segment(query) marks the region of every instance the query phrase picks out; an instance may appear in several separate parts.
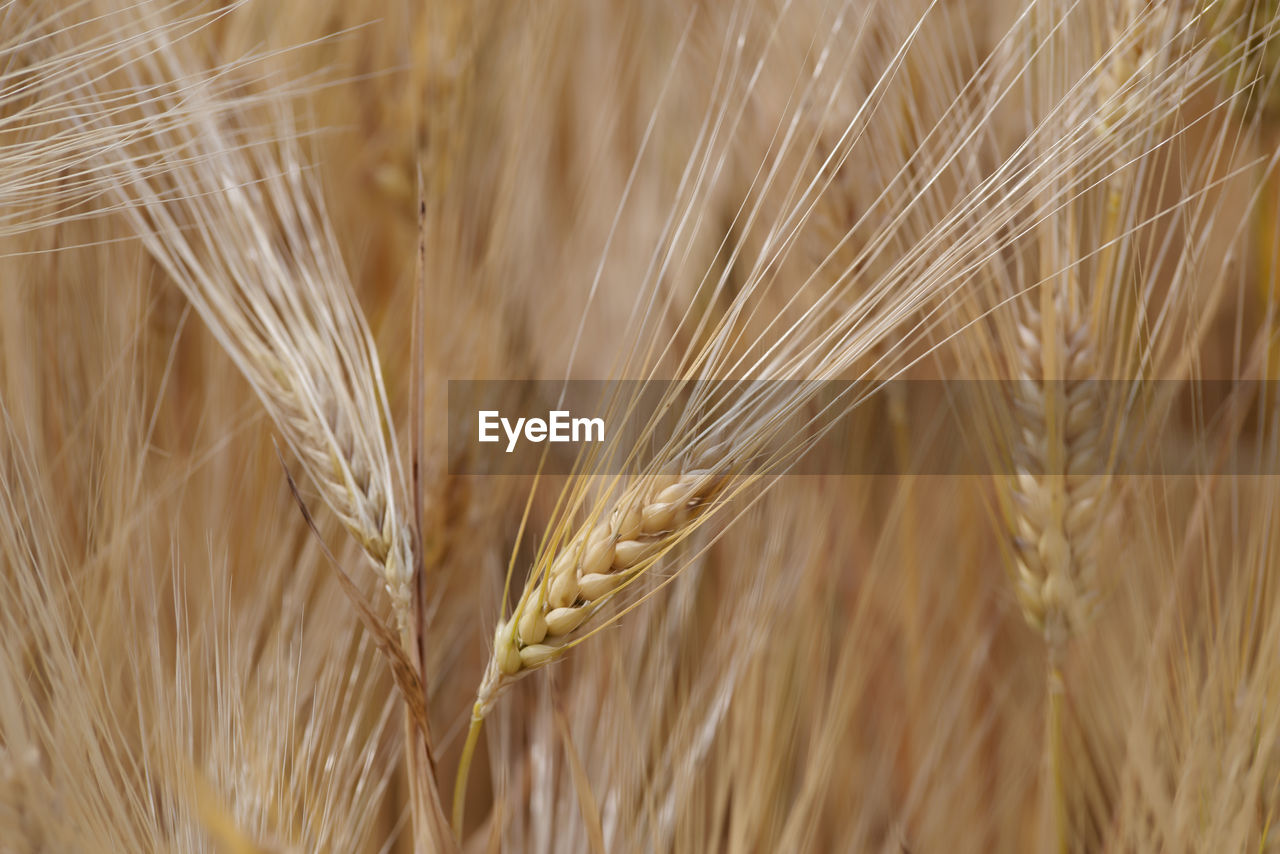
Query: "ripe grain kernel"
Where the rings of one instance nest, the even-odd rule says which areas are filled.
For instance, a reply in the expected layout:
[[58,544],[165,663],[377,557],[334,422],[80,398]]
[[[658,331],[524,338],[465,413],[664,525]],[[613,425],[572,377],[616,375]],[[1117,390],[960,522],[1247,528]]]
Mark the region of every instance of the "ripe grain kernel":
[[623,573],[616,573],[612,574],[592,574],[583,576],[580,583],[580,589],[583,597],[589,601],[595,601],[611,592],[622,584],[628,577]]
[[655,503],[661,503],[682,504],[686,502],[694,495],[697,485],[697,479],[692,477],[687,478],[660,491],[655,498]]
[[512,640],[509,629],[509,625],[504,625],[497,635],[495,646],[495,656],[502,674],[513,675],[521,669],[522,659],[520,654]]
[[661,541],[648,542],[637,540],[626,540],[618,543],[615,552],[613,566],[619,569],[628,569],[643,561],[657,552],[661,546]]
[[581,553],[581,541],[576,539],[565,546],[552,564],[549,574],[553,577],[564,575],[573,575],[576,571],[577,566]]
[[579,589],[575,571],[570,570],[555,576],[551,579],[551,584],[547,601],[552,608],[567,607],[573,604],[579,594]]
[[535,594],[526,607],[520,617],[519,624],[520,641],[527,645],[540,643],[545,637],[548,631],[547,621],[542,612],[541,606]]
[[676,503],[654,503],[646,506],[642,512],[642,528],[645,533],[658,533],[670,529],[680,505]]
[[605,540],[592,543],[584,555],[579,571],[579,576],[606,572],[614,560],[615,546],[614,540],[610,537]]
[[533,668],[547,663],[559,655],[559,648],[543,644],[535,644],[521,648],[518,654],[519,661],[524,667]]
[[598,544],[608,542],[610,545],[616,538],[608,522],[601,522],[592,529],[590,533],[586,538],[587,548],[589,550]]
[[631,540],[642,532],[642,510],[635,505],[613,511],[612,517],[613,522],[612,526],[615,534],[619,540]]
[[557,608],[548,613],[545,620],[545,624],[548,634],[553,637],[563,636],[577,629],[590,615],[591,608],[584,606],[576,608]]
[[682,478],[679,475],[667,473],[660,473],[652,476],[648,484],[648,494],[652,496],[656,496],[669,487],[679,484]]

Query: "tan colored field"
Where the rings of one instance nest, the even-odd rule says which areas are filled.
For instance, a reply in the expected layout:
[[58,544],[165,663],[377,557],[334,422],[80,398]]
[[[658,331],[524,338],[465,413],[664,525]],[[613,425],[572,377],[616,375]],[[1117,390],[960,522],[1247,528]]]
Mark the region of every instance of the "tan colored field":
[[[527,0],[364,0],[0,0],[0,852],[417,852],[480,851],[1280,852],[1280,391],[1280,143],[1280,8],[1274,0],[945,0]],[[572,474],[479,478],[448,435],[471,429],[448,380],[634,380],[609,416],[650,393],[681,428],[583,452]],[[909,379],[967,383],[949,423]],[[820,432],[854,409],[865,432],[809,450],[795,424]],[[811,379],[863,390],[823,407]]]

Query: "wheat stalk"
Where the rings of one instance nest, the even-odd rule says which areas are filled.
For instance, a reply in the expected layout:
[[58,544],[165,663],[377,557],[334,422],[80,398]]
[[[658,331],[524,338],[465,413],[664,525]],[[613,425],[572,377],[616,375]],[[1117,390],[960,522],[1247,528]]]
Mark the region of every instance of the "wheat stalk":
[[[321,495],[382,575],[402,632],[410,627],[414,560],[410,530],[401,510],[401,478],[376,346],[353,295],[321,203],[300,160],[292,122],[279,94],[262,98],[261,127],[244,126],[254,113],[244,101],[224,102],[218,76],[190,68],[168,29],[151,23],[164,17],[146,3],[120,8],[108,3],[116,21],[136,15],[134,37],[120,42],[110,64],[144,95],[126,110],[111,108],[110,76],[81,74],[74,91],[80,106],[73,126],[86,136],[116,134],[125,120],[147,127],[149,133],[93,152],[99,191],[112,194],[150,253],[183,291],[255,391]],[[181,121],[169,116],[181,105]],[[225,124],[234,115],[239,129]]]
[[[75,132],[123,140],[88,157],[101,194],[114,198],[145,248],[183,292],[254,391],[323,500],[358,543],[387,588],[399,638],[381,622],[340,568],[339,580],[390,663],[407,708],[405,731],[414,830],[439,851],[451,845],[438,799],[424,689],[414,530],[404,514],[403,483],[377,348],[351,288],[318,192],[302,161],[287,93],[268,90],[255,105],[221,98],[222,76],[191,62],[194,52],[158,23],[176,12],[159,4],[140,2],[125,6],[105,0],[77,11],[101,14],[129,34],[102,73],[86,70],[74,79],[77,107],[65,121]],[[135,93],[125,108],[113,107],[113,83]],[[146,134],[117,133],[121,121],[145,126]],[[245,76],[228,74],[241,87],[255,83]],[[180,106],[181,122],[169,118]]]
[[[1040,281],[1027,290],[1011,287],[1012,331],[1003,338],[1011,350],[1014,384],[1004,407],[1013,474],[1000,485],[1016,598],[1028,623],[1042,634],[1046,644],[1047,746],[1055,844],[1059,852],[1099,843],[1085,827],[1100,827],[1111,807],[1105,784],[1086,756],[1072,755],[1067,743],[1065,660],[1070,639],[1081,634],[1094,616],[1103,590],[1101,538],[1116,500],[1111,474],[1124,451],[1128,404],[1162,360],[1157,348],[1178,337],[1171,324],[1191,288],[1189,269],[1180,263],[1162,297],[1150,284],[1136,285],[1130,263],[1144,251],[1140,216],[1155,197],[1152,170],[1131,165],[1133,147],[1125,143],[1105,156],[1108,171],[1097,186],[1100,205],[1091,211],[1088,202],[1065,205],[1046,218],[1037,232]],[[1101,12],[1105,36],[1094,89],[1094,134],[1104,148],[1127,136],[1143,142],[1168,138],[1176,117],[1152,120],[1148,105],[1166,89],[1181,98],[1205,76],[1221,73],[1194,37],[1195,16],[1144,3],[1127,3]],[[1058,46],[1048,32],[1044,59],[1035,65],[1041,109],[1061,98]],[[1217,213],[1193,193],[1173,204],[1193,208],[1191,219],[1212,222]],[[1092,213],[1097,226],[1090,253],[1081,246],[1080,227]],[[1094,816],[1078,816],[1071,786],[1081,787]],[[1067,782],[1068,764],[1087,769],[1088,779]],[[1082,282],[1082,258],[1092,256],[1092,276]],[[1219,155],[1211,144],[1200,163],[1214,163]]]
[[[1011,500],[1006,521],[1013,550],[1016,595],[1028,621],[1045,635],[1053,654],[1060,654],[1069,636],[1082,627],[1098,591],[1098,523],[1108,512],[1111,472],[1127,399],[1167,352],[1169,335],[1155,334],[1173,323],[1188,286],[1189,267],[1179,264],[1166,294],[1133,284],[1132,271],[1120,265],[1143,250],[1141,229],[1186,206],[1210,222],[1216,211],[1205,208],[1199,190],[1176,199],[1169,207],[1144,222],[1153,193],[1154,175],[1140,163],[1131,166],[1134,150],[1170,137],[1173,113],[1153,117],[1138,107],[1190,88],[1222,68],[1208,67],[1205,46],[1187,38],[1193,20],[1147,4],[1131,3],[1111,17],[1092,89],[1092,153],[1105,168],[1095,186],[1101,204],[1091,211],[1093,197],[1080,194],[1070,204],[1042,206],[1049,213],[1036,225],[1039,281],[1021,282],[1021,267],[1011,272],[994,262],[991,268],[996,288],[998,338],[1006,346],[1014,381],[998,409],[1009,415],[991,426],[1011,447],[1014,474],[1004,484]],[[1047,30],[1045,56],[1036,66],[1041,88],[1037,95],[1048,112],[1058,103],[1054,34]],[[1092,214],[1098,226],[1087,248],[1081,243],[1080,224]],[[1209,170],[1221,154],[1209,145],[1197,168]],[[1081,267],[1091,260],[1092,278],[1082,282]],[[1051,182],[1045,189],[1056,198],[1062,189]],[[979,347],[975,362],[991,364]],[[1113,373],[1126,377],[1125,381],[1105,382]]]

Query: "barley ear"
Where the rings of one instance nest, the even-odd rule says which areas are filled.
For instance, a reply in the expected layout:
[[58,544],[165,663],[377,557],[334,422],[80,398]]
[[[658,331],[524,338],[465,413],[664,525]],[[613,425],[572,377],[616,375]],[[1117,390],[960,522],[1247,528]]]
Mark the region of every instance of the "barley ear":
[[[1043,634],[1052,649],[1061,650],[1070,634],[1086,621],[1097,590],[1097,526],[1106,509],[1108,479],[1101,473],[1106,453],[1101,434],[1102,415],[1094,369],[1096,353],[1089,325],[1062,300],[1055,297],[1047,312],[1026,306],[1018,328],[1021,344],[1014,398],[1011,404],[1016,433],[1014,453],[1015,472],[1009,483],[1016,592],[1026,620]],[[1061,359],[1060,380],[1043,379],[1048,356],[1044,337],[1048,335]]]
[[724,490],[726,478],[709,468],[695,468],[679,474],[642,474],[617,500],[591,516],[573,535],[541,555],[512,612],[496,629],[493,650],[474,704],[467,740],[455,784],[453,818],[455,836],[460,837],[463,827],[466,786],[471,758],[484,721],[495,699],[510,682],[557,660],[584,637],[586,624],[610,601],[653,566],[668,549],[690,534]]
[[[93,153],[95,189],[113,200],[147,250],[182,291],[248,382],[326,503],[355,538],[385,581],[402,632],[409,626],[414,559],[410,529],[401,509],[403,485],[377,348],[353,292],[317,187],[303,162],[296,138],[299,132],[285,97],[262,95],[255,104],[225,99],[226,83],[203,73],[166,29],[146,26],[150,8],[144,4],[117,12],[122,28],[133,14],[138,37],[119,44],[117,62],[147,87],[135,110],[142,117],[182,110],[183,121],[157,125],[148,133]],[[81,133],[119,134],[118,124],[142,119],[110,104],[114,94],[105,77],[85,71],[76,82],[75,96],[87,106],[68,120]]]

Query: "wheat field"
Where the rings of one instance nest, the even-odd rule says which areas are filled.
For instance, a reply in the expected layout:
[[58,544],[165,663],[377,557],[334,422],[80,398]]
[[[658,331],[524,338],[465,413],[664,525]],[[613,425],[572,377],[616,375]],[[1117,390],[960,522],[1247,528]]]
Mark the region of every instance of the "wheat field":
[[[1280,389],[1280,55],[1280,6],[1273,0],[528,0],[0,0],[0,852],[1025,852],[1280,852]],[[546,415],[545,389],[610,389],[605,414],[631,427],[523,469],[485,475],[468,388],[500,388],[506,411]]]

